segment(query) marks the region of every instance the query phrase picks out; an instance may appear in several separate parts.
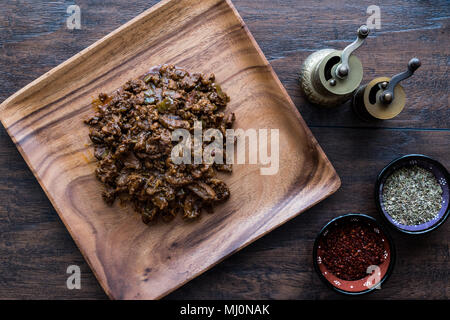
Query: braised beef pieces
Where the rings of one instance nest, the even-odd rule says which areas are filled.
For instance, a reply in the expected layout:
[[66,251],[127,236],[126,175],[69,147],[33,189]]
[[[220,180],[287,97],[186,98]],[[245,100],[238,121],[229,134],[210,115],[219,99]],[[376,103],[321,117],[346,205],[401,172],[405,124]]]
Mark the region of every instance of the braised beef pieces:
[[203,207],[211,212],[214,204],[229,198],[230,194],[228,187],[223,181],[215,177],[216,170],[231,172],[231,165],[208,164],[174,164],[170,156],[172,148],[178,143],[171,140],[173,130],[180,128],[188,130],[193,133],[194,121],[201,121],[203,131],[212,128],[218,128],[226,138],[225,130],[231,127],[235,118],[233,114],[225,115],[224,111],[229,98],[215,81],[214,75],[190,74],[185,70],[169,65],[164,65],[153,69],[141,79],[129,81],[110,96],[103,93],[93,102],[96,112],[86,123],[91,127],[89,135],[95,149],[94,155],[98,160],[96,175],[105,187],[103,194],[105,201],[111,205],[117,198],[125,202],[132,202],[146,224],[159,216],[168,221],[180,212],[187,219],[198,218]]

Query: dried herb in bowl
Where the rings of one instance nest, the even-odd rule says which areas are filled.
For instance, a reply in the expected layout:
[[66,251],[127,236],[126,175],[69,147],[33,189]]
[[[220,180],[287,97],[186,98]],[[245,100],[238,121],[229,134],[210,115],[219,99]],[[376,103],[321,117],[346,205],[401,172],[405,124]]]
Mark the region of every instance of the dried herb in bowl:
[[395,221],[401,224],[410,226],[423,224],[436,218],[441,210],[443,191],[433,173],[419,166],[415,165],[401,168],[395,171],[387,178],[383,188],[382,197],[383,195],[383,204],[386,211]]

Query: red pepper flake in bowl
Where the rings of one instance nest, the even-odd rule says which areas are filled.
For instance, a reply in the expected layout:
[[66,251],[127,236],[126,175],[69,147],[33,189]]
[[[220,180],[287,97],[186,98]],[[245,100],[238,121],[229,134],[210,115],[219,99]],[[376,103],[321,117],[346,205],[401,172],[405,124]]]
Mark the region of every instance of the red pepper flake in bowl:
[[367,268],[372,265],[380,265],[386,260],[385,247],[383,241],[383,237],[372,228],[367,225],[355,222],[345,222],[330,229],[319,241],[319,247],[321,251],[321,256],[322,262],[330,272],[340,279],[351,281],[361,279],[367,275]]

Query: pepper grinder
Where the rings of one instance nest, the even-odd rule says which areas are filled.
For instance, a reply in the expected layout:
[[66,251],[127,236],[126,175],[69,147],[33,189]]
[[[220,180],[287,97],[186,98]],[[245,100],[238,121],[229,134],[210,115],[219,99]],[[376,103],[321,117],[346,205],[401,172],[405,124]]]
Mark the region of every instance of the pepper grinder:
[[367,84],[358,88],[354,95],[352,104],[355,112],[360,118],[367,121],[380,119],[381,120],[391,119],[398,115],[404,108],[406,101],[406,96],[403,87],[398,83],[401,81],[412,76],[417,69],[422,65],[418,58],[414,58],[409,61],[407,70],[392,77],[393,78],[383,77],[379,77],[374,79]]
[[357,30],[357,39],[343,50],[327,49],[322,49],[311,54],[303,63],[300,73],[300,84],[307,98],[310,102],[321,106],[328,107],[336,106],[351,98],[353,92],[357,89],[361,82],[363,77],[363,68],[359,59],[355,56],[351,54],[363,44],[370,31],[368,27],[364,25]]

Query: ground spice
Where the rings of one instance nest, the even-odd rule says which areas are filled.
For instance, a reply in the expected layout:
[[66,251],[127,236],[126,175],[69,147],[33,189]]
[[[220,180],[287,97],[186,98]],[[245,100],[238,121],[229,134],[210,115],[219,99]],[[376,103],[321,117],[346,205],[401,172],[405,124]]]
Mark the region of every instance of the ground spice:
[[349,222],[330,229],[327,235],[322,237],[319,243],[321,254],[322,263],[327,267],[328,271],[341,279],[351,281],[361,279],[367,275],[367,268],[372,265],[379,265],[386,260],[383,237],[372,228],[366,225],[354,222]]
[[416,165],[409,167],[405,167],[395,171],[387,178],[383,188],[383,204],[388,214],[396,221],[404,225],[417,225],[425,223],[437,217],[442,206],[442,197],[443,191],[433,173]]

